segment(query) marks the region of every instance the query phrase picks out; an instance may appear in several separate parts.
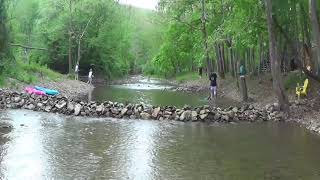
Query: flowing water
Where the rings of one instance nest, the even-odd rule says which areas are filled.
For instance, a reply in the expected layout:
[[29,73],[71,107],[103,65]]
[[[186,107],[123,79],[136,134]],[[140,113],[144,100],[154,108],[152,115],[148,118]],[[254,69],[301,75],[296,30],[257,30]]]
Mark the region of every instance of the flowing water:
[[241,180],[275,180],[315,180],[320,179],[320,138],[306,130],[294,125],[278,123],[265,123],[225,125],[210,125],[201,123],[197,124],[193,123],[187,124],[172,122],[164,122],[132,120],[97,119],[78,118],[19,110],[1,111],[1,118],[13,126],[12,131],[4,136],[7,140],[2,147],[0,159],[0,179],[126,179],[149,180],[168,179]]
[[[141,103],[152,105],[168,106],[172,106],[183,107],[184,105],[199,106],[203,105],[207,105],[210,103],[207,99],[209,95],[209,91],[207,92],[187,92],[175,91],[173,90],[175,87],[165,82],[155,79],[148,79],[143,77],[137,76],[133,83],[119,85],[99,86],[96,87],[93,92],[88,94],[88,100],[102,101],[107,100],[118,102]],[[238,104],[225,96],[223,99],[219,99],[214,102],[216,106],[222,107],[231,106],[235,106]]]
[[[109,118],[103,119],[95,119],[79,117],[72,117],[21,110],[9,110],[0,112],[0,125],[4,123],[13,127],[11,130],[0,126],[0,179],[18,180],[43,179],[71,180],[76,179],[98,179],[175,180],[183,179],[190,180],[320,180],[320,137],[305,129],[292,124],[277,123],[229,124],[184,123],[164,121],[118,120]],[[184,104],[199,105],[207,104],[204,94],[173,92],[168,89],[173,88],[160,82],[138,82],[138,83],[104,87],[97,88],[89,98],[97,100],[110,100],[124,102],[183,106]]]

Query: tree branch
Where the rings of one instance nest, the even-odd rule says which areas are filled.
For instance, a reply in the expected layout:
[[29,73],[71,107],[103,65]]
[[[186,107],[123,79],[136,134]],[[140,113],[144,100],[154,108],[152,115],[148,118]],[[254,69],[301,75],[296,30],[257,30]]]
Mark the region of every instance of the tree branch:
[[33,47],[20,44],[15,44],[11,43],[10,45],[16,47],[18,47],[28,49],[40,50],[44,51],[48,51],[48,49],[44,48]]

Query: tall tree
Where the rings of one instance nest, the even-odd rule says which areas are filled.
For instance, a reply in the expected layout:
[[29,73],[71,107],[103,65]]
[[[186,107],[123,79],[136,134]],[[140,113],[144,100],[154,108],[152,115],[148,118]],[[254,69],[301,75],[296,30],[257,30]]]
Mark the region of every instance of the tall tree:
[[317,0],[309,0],[310,13],[312,29],[313,39],[314,43],[314,47],[315,47],[313,52],[314,52],[313,58],[315,61],[314,65],[315,67],[314,72],[315,70],[316,75],[319,75],[319,71],[320,71],[319,67],[320,63],[320,26],[318,17],[317,12]]
[[[0,69],[2,72],[3,68],[4,59],[8,54],[9,47],[8,44],[8,32],[6,24],[7,16],[6,4],[6,0],[0,0],[0,65],[1,69]],[[2,73],[1,71],[0,73]]]
[[207,63],[207,69],[209,76],[213,71],[213,67],[212,62],[209,55],[208,42],[207,27],[206,29],[207,18],[205,4],[205,0],[201,0],[201,6],[202,14],[201,18],[202,22],[202,28],[204,49],[205,59]]
[[276,39],[274,22],[272,14],[273,14],[272,7],[272,0],[265,0],[266,9],[265,9],[267,17],[267,21],[269,37],[269,46],[270,56],[271,66],[273,81],[273,87],[276,94],[278,98],[279,104],[282,110],[288,110],[289,106],[289,103],[288,98],[285,91],[281,76],[281,64],[279,56],[278,56]]

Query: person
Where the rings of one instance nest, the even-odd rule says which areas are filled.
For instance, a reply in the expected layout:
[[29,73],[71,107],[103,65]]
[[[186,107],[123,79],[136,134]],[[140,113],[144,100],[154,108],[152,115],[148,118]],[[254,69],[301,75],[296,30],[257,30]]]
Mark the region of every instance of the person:
[[240,66],[240,73],[239,71],[240,77],[247,75],[246,74],[246,70],[243,64]]
[[79,76],[79,64],[78,61],[75,67],[75,80],[78,80]]
[[209,100],[213,99],[213,97],[217,97],[217,75],[216,73],[212,73],[209,77],[210,83],[210,95]]
[[92,78],[94,77],[93,74],[92,68],[91,68],[88,75],[88,82],[86,83],[91,84],[92,84]]

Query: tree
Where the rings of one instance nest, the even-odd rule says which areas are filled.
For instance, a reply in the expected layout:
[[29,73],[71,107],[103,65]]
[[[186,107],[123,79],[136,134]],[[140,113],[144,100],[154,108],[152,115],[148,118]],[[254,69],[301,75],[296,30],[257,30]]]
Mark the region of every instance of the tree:
[[309,0],[310,14],[312,29],[313,38],[314,42],[315,45],[313,46],[315,47],[314,52],[315,52],[313,56],[314,60],[315,60],[314,65],[315,66],[314,70],[317,76],[318,75],[319,75],[320,68],[319,70],[320,61],[320,26],[318,17],[317,12],[317,0]]
[[281,76],[281,72],[280,65],[281,65],[277,50],[276,38],[275,33],[275,29],[274,22],[272,14],[272,0],[265,0],[267,20],[268,29],[269,37],[269,45],[270,57],[272,73],[273,81],[273,87],[276,94],[277,95],[280,107],[284,110],[288,110],[289,106],[289,102],[286,94],[285,91]]
[[8,32],[6,22],[7,19],[6,0],[0,0],[0,64],[1,68],[0,71],[1,75],[4,67],[4,61],[7,57],[8,56],[9,48],[8,42],[9,42],[8,36]]

